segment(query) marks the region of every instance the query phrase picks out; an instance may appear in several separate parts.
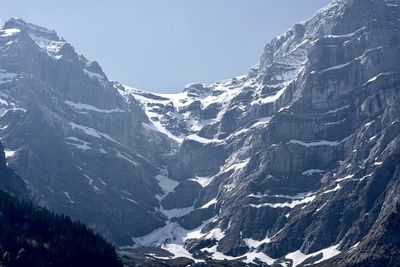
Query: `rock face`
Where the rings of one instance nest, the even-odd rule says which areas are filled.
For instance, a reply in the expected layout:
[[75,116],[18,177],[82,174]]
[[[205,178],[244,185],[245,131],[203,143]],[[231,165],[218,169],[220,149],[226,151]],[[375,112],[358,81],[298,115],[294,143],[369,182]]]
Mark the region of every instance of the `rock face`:
[[156,211],[159,205],[155,195],[162,192],[154,176],[158,173],[157,166],[164,162],[176,144],[149,126],[150,122],[137,101],[123,94],[118,84],[109,82],[97,62],[90,62],[75,52],[71,45],[61,38],[55,32],[25,22],[19,19],[10,19],[4,26],[0,33],[0,80],[1,102],[0,136],[9,152],[9,163],[26,181],[35,201],[56,211],[65,213],[85,222],[111,240],[119,244],[129,244],[132,236],[145,234],[163,225],[164,216]]
[[291,266],[310,264],[366,265],[370,263],[395,265],[399,256],[397,219],[399,210],[400,96],[400,0],[337,0],[317,13],[313,18],[292,28],[266,45],[260,61],[247,75],[208,85],[190,84],[179,95],[153,94],[109,81],[98,65],[76,54],[71,46],[53,32],[15,19],[8,21],[0,33],[0,86],[3,114],[0,120],[0,136],[11,153],[9,164],[25,179],[34,197],[42,204],[82,220],[119,245],[130,244],[149,251],[161,247],[160,257],[177,258],[181,256],[201,261],[209,258],[256,264],[264,263]]
[[0,142],[0,189],[9,193],[21,199],[28,200],[30,196],[29,197],[29,192],[24,181],[17,175],[15,173],[12,169],[7,166],[6,159],[6,154],[4,151],[3,145]]
[[[165,244],[164,248],[177,255],[175,248],[179,246],[200,259],[209,256],[219,259],[242,259],[246,262],[257,262],[256,258],[264,262],[296,266],[302,263],[318,263],[342,253],[351,252],[341,264],[365,264],[371,259],[377,264],[390,263],[398,256],[398,243],[393,229],[399,229],[394,222],[398,211],[398,199],[395,195],[398,177],[400,132],[399,79],[400,40],[399,1],[348,0],[333,2],[307,22],[295,25],[292,29],[267,44],[260,63],[245,76],[207,86],[201,85],[190,85],[180,94],[156,99],[147,97],[140,90],[130,92],[142,102],[149,117],[181,142],[180,149],[168,166],[170,177],[179,181],[190,180],[198,182],[202,188],[193,204],[176,201],[174,208],[187,211],[161,229],[137,240],[140,245]],[[385,259],[373,259],[372,254],[383,255],[387,249],[393,253]],[[194,189],[177,187],[180,196]]]

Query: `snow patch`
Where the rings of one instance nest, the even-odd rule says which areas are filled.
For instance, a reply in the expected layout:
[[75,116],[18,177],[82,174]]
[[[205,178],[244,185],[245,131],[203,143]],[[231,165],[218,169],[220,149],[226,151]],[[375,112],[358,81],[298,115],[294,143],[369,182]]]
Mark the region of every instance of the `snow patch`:
[[327,194],[329,193],[338,191],[342,188],[340,184],[337,184],[335,188],[328,190],[322,192],[321,194]]
[[201,137],[196,134],[193,134],[188,136],[187,135],[186,140],[190,140],[205,144],[218,142],[222,142],[220,140],[216,139],[209,139]]
[[350,65],[353,61],[352,61],[350,62],[349,62],[342,64],[334,66],[331,67],[321,71],[318,72],[320,73],[324,73],[329,71],[342,69]]
[[55,56],[59,56],[59,53],[61,49],[66,43],[65,41],[59,40],[55,40],[49,39],[35,35],[30,33],[29,35],[34,42],[44,51],[50,56],[54,57]]
[[119,151],[116,149],[114,150],[117,152],[116,157],[121,158],[119,159],[123,159],[127,161],[137,167],[138,166],[140,166],[140,164],[134,161],[128,157],[124,155]]
[[320,263],[334,257],[339,254],[341,253],[338,249],[339,245],[336,245],[329,247],[313,253],[309,254],[303,254],[300,250],[290,253],[284,257],[288,259],[292,260],[292,267],[295,267],[299,265],[307,259],[313,257],[318,256],[316,255],[322,254],[322,258],[312,263],[315,264]]
[[65,192],[63,192],[66,197],[67,197],[71,204],[75,203],[72,199],[69,192],[63,191]]
[[11,158],[15,156],[17,151],[15,150],[4,149],[4,151],[6,159],[7,159]]
[[90,143],[77,138],[71,136],[66,138],[66,142],[67,144],[75,147],[79,149],[84,151],[92,149],[90,146]]
[[217,199],[215,198],[211,200],[207,203],[202,206],[201,209],[205,209],[211,206],[212,205],[217,203]]
[[166,210],[162,209],[161,212],[169,219],[174,218],[178,218],[184,216],[188,214],[192,211],[193,211],[193,207],[186,207],[188,208],[174,209],[170,210]]
[[73,122],[70,122],[69,124],[72,128],[73,129],[77,129],[83,132],[87,135],[97,138],[101,138],[101,136],[95,129],[88,127],[77,124]]
[[296,200],[294,200],[290,202],[272,203],[253,204],[250,204],[251,207],[258,208],[266,207],[277,208],[290,208],[292,209],[297,206],[307,204],[313,201],[316,197],[315,195],[311,195],[302,199]]
[[316,169],[309,169],[311,170],[307,170],[303,172],[302,171],[302,175],[305,175],[310,176],[316,174],[321,174],[326,172],[324,170]]
[[339,182],[350,179],[354,177],[354,174],[350,174],[352,175],[348,175],[342,178],[335,180],[335,182]]
[[162,248],[174,255],[173,258],[177,258],[182,257],[191,259],[195,261],[196,262],[204,262],[201,260],[202,261],[194,259],[190,253],[182,246],[184,245],[172,244],[165,244],[161,246],[163,247]]
[[321,114],[329,114],[336,113],[340,111],[348,109],[350,107],[349,105],[345,105],[345,106],[337,108],[332,110],[328,110],[327,112]]
[[335,146],[339,145],[342,141],[328,141],[324,140],[311,142],[305,142],[297,140],[292,140],[287,143],[291,144],[295,144],[307,147],[327,146]]
[[370,83],[374,82],[380,78],[381,77],[386,76],[394,73],[392,72],[387,72],[383,73],[380,73],[377,75],[368,80],[364,85],[366,85]]
[[274,94],[266,97],[264,98],[259,98],[251,102],[250,105],[254,105],[257,104],[261,105],[265,104],[272,103],[279,99],[282,94],[283,94],[286,89],[285,87]]
[[7,37],[20,33],[21,30],[16,28],[7,28],[9,29],[4,29],[0,30],[0,37]]
[[168,176],[168,170],[164,167],[160,169],[160,173],[155,177],[158,182],[160,187],[164,194],[163,196],[159,196],[159,194],[157,197],[160,201],[166,196],[170,193],[174,191],[174,190],[179,184],[179,182],[171,179]]
[[124,111],[118,108],[112,109],[100,109],[94,106],[86,104],[80,103],[75,103],[71,101],[67,100],[65,100],[65,103],[71,106],[76,109],[81,110],[85,110],[97,112],[102,113],[109,113],[120,112],[124,112]]
[[189,179],[192,181],[196,182],[202,186],[203,188],[209,185],[212,181],[214,177],[208,176],[210,177],[200,177],[196,176],[196,178]]
[[129,202],[133,203],[134,204],[139,205],[137,204],[139,203],[134,200],[130,198],[125,197],[121,197],[121,199],[126,200]]
[[256,240],[249,238],[244,238],[243,240],[250,249],[255,249],[259,247],[259,246],[263,244],[267,244],[271,242],[271,238],[268,237],[268,233],[267,235],[264,239],[260,240]]
[[68,124],[70,125],[72,129],[77,129],[83,132],[87,135],[97,138],[101,139],[103,137],[111,141],[119,144],[117,141],[112,138],[107,134],[101,132],[89,127],[77,124],[73,122],[69,122]]

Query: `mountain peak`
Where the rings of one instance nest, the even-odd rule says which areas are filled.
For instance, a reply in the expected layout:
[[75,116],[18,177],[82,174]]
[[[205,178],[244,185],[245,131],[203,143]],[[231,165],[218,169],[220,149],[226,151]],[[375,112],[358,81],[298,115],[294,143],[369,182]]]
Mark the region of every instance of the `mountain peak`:
[[29,23],[20,18],[12,18],[5,22],[3,29],[18,29],[21,31],[25,31],[30,34],[38,37],[42,37],[53,41],[64,41],[61,37],[60,38],[54,30],[51,30],[44,27]]
[[6,22],[1,30],[1,37],[12,38],[17,36],[21,36],[25,40],[32,40],[38,47],[49,55],[57,58],[61,58],[61,55],[68,54],[66,55],[71,55],[75,54],[74,50],[63,38],[59,37],[55,31],[48,29],[44,27],[29,23],[19,18],[11,18]]

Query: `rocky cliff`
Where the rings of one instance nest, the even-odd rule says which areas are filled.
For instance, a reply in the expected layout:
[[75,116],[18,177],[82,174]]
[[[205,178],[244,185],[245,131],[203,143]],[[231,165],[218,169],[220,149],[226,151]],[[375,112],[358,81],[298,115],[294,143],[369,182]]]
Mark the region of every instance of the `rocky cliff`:
[[297,266],[312,264],[364,265],[369,263],[395,265],[398,258],[397,231],[400,128],[400,64],[400,2],[396,0],[336,0],[307,21],[296,25],[266,45],[259,64],[252,68],[247,75],[209,85],[190,84],[179,94],[154,94],[109,81],[97,63],[89,61],[75,52],[71,45],[51,31],[16,19],[8,21],[0,33],[0,87],[3,111],[0,134],[9,152],[10,164],[24,178],[34,198],[44,205],[82,220],[119,245],[133,245],[136,251],[163,259],[185,257],[200,263],[209,259],[240,263]]

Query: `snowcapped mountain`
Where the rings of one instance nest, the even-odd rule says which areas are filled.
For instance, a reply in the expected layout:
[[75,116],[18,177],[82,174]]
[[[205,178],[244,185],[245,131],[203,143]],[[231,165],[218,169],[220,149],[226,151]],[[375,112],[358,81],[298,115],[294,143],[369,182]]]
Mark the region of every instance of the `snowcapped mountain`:
[[297,25],[267,44],[260,63],[245,76],[207,86],[200,84],[193,84],[186,87],[183,93],[174,95],[158,95],[127,88],[128,92],[141,102],[149,118],[160,130],[181,143],[179,151],[169,163],[169,177],[181,183],[161,201],[162,207],[174,215],[166,226],[136,240],[138,246],[160,245],[171,253],[172,258],[180,256],[191,257],[196,261],[209,257],[221,260],[225,259],[257,264],[262,262],[296,266],[307,263],[318,263],[338,255],[352,255],[352,262],[364,263],[373,256],[356,254],[367,249],[373,250],[372,239],[383,219],[395,215],[398,209],[398,197],[393,203],[391,191],[395,193],[399,150],[399,34],[399,1],[362,1],[334,1],[308,21]]
[[333,264],[337,266],[395,265],[394,258],[399,256],[397,219],[399,210],[400,86],[400,0],[336,0],[307,21],[296,25],[266,45],[260,61],[247,75],[209,85],[189,84],[180,94],[154,94],[109,81],[97,63],[89,61],[75,52],[72,46],[52,31],[15,19],[8,21],[0,32],[0,96],[1,100],[0,137],[5,145],[9,163],[25,181],[33,198],[42,205],[84,221],[118,245],[130,245],[130,250],[160,260],[187,258],[200,263],[209,260],[227,260],[240,264],[295,266],[310,264]]
[[154,195],[162,193],[155,177],[158,172],[158,165],[163,163],[176,145],[166,137],[149,127],[149,120],[137,101],[121,96],[96,62],[91,62],[76,53],[70,44],[61,38],[54,32],[25,22],[19,19],[10,19],[0,32],[1,125],[0,134],[9,156],[9,164],[25,179],[35,201],[56,211],[66,213],[77,219],[82,220],[114,242],[121,244],[131,243],[131,236],[145,234],[163,225],[163,215],[155,212],[148,212],[158,207],[158,201]]

